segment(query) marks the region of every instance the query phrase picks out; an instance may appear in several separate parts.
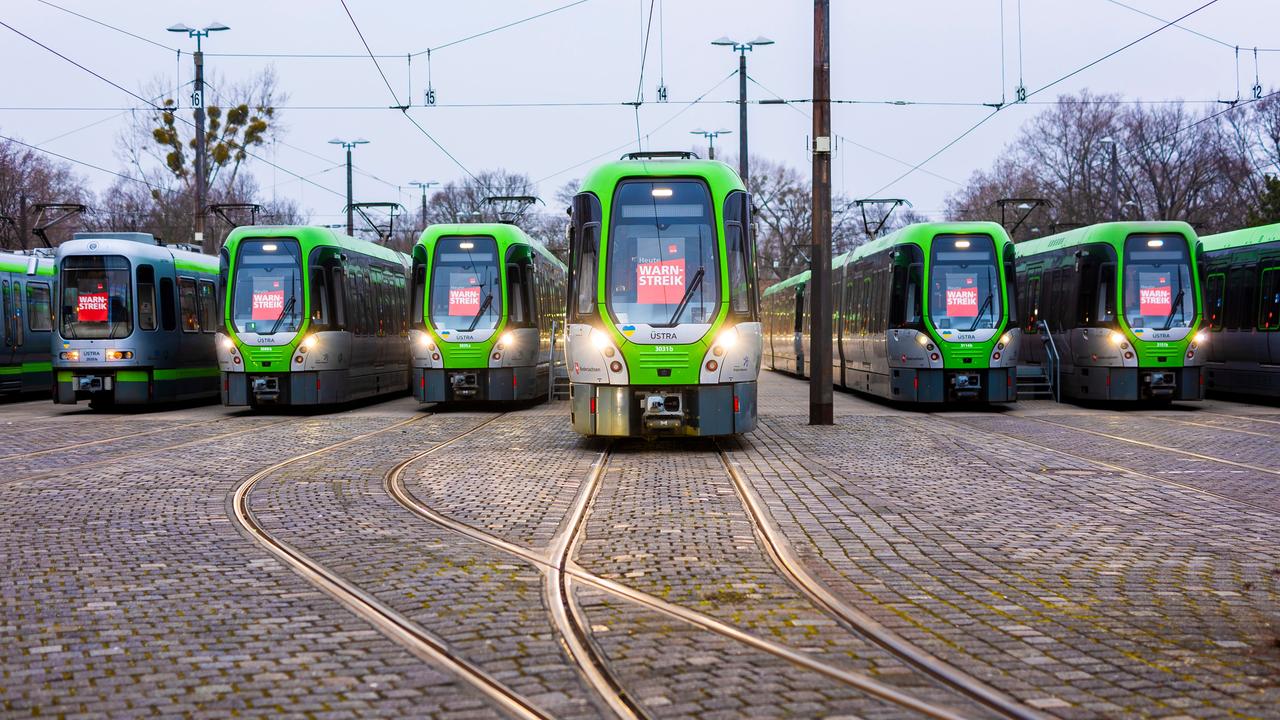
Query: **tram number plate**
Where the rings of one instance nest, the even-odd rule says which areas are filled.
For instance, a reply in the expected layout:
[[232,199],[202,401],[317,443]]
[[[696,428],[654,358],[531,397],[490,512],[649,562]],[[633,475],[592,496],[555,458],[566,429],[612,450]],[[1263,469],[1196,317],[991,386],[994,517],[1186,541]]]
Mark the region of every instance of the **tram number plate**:
[[80,352],[80,359],[85,362],[103,362],[103,351],[100,349],[85,349]]

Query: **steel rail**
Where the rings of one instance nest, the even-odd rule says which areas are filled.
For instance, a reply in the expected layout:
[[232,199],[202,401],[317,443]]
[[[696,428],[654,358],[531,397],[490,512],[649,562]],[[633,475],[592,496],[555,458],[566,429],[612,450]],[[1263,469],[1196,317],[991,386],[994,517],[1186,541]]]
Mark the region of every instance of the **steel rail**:
[[[962,713],[920,699],[866,675],[838,667],[776,641],[757,636],[703,613],[597,575],[581,567],[570,557],[561,565],[548,553],[521,546],[439,512],[414,497],[405,487],[399,474],[393,478],[389,475],[387,489],[393,498],[408,510],[432,523],[541,567],[546,572],[563,572],[569,579],[657,613],[750,647],[864,692],[872,696],[937,720],[959,720],[965,717]],[[580,505],[585,513],[589,513],[594,493],[580,493],[575,509]]]
[[1040,423],[1063,428],[1140,446],[1152,449],[1170,452],[1202,460],[1220,463],[1273,475],[1280,476],[1280,470],[1225,459],[1185,450],[1134,439],[1090,429],[1075,427],[1070,425],[1028,416],[1024,418]]
[[[293,457],[258,471],[246,478],[235,490],[231,501],[234,518],[244,532],[302,577],[422,660],[437,663],[480,691],[511,715],[528,720],[551,720],[550,716],[476,665],[453,653],[446,644],[429,634],[416,623],[349,582],[286,542],[274,536],[260,524],[248,504],[249,493],[260,480],[292,464],[405,426],[423,419],[422,415]],[[473,432],[488,423],[484,423],[440,445],[452,442]]]
[[259,431],[288,423],[287,419],[253,427],[176,443],[157,448],[130,453],[122,455],[59,468],[31,475],[12,477],[6,477],[0,480],[0,485],[41,479],[80,469],[111,464],[171,450]]
[[8,455],[0,456],[0,461],[44,455],[78,448],[103,444],[124,439],[138,437],[205,424],[215,419],[210,418],[192,422],[175,424],[160,428],[123,434],[105,438],[69,444],[51,448],[26,452],[14,453]]
[[748,514],[761,545],[772,562],[794,587],[820,608],[832,615],[855,632],[869,639],[899,659],[969,699],[1010,718],[1018,720],[1042,720],[1046,716],[956,667],[923,650],[840,598],[806,568],[793,547],[743,473],[737,468],[724,449],[717,444],[716,448],[719,459],[728,473]]
[[[1011,441],[1074,459],[1101,466],[1111,470],[1139,477],[1161,484],[1174,487],[1235,504],[1244,506],[1271,514],[1278,514],[1280,510],[1239,498],[1147,473],[1125,466],[1119,465],[1033,441],[1000,431],[982,428],[982,432],[1000,436]],[[967,431],[975,430],[973,426],[934,414],[933,419]]]

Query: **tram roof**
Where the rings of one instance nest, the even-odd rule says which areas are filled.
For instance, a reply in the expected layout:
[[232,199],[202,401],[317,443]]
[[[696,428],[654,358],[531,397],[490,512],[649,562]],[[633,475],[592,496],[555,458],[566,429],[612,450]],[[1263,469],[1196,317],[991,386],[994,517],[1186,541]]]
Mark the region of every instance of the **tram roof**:
[[860,246],[839,256],[833,260],[833,267],[840,267],[847,263],[888,249],[895,245],[906,243],[916,244],[927,249],[935,236],[942,235],[968,235],[983,234],[990,235],[995,241],[1008,240],[1008,236],[1003,227],[997,223],[989,221],[960,221],[958,222],[928,222],[911,224]]
[[605,191],[609,194],[601,199],[607,202],[614,186],[622,180],[632,178],[667,178],[690,177],[704,179],[718,193],[726,193],[732,190],[745,190],[743,183],[732,167],[718,160],[688,159],[635,159],[609,162],[595,168],[585,176],[581,183],[580,191]]
[[231,232],[224,243],[224,247],[232,247],[244,240],[258,238],[294,238],[305,247],[328,246],[341,248],[345,250],[401,264],[407,264],[409,260],[407,255],[379,244],[339,233],[330,228],[315,226],[284,226],[255,225],[238,227]]
[[1214,251],[1275,242],[1280,241],[1280,223],[1275,224],[1246,228],[1228,232],[1205,236],[1201,238],[1202,246],[1204,251]]
[[416,245],[425,246],[443,237],[456,236],[481,237],[492,237],[498,242],[500,247],[505,247],[515,244],[527,245],[562,269],[568,268],[541,242],[531,237],[522,229],[510,223],[444,223],[430,225],[423,231]]
[[1193,228],[1187,223],[1180,221],[1125,221],[1100,223],[1070,230],[1053,235],[1017,243],[1018,255],[1037,254],[1061,248],[1093,243],[1122,244],[1129,235],[1139,233],[1167,233],[1180,234],[1194,242],[1197,236]]

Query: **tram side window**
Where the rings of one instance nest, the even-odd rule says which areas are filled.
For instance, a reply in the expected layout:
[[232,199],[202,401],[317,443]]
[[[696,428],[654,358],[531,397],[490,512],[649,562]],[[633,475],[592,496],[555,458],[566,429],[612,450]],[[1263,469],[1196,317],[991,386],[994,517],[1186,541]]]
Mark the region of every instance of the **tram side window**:
[[593,224],[584,227],[581,235],[577,271],[575,279],[577,294],[575,305],[575,312],[579,317],[591,315],[595,309],[595,298],[597,290],[596,272],[597,266],[597,240],[600,226]]
[[1204,308],[1209,327],[1214,330],[1222,329],[1224,320],[1223,313],[1224,293],[1223,295],[1225,276],[1221,273],[1213,273],[1207,277],[1204,293]]
[[1258,328],[1262,330],[1275,330],[1280,328],[1280,268],[1274,267],[1263,270],[1260,286],[1261,290],[1258,323]]
[[217,326],[220,331],[226,331],[224,326],[226,311],[226,293],[228,285],[229,269],[230,263],[229,252],[225,247],[219,251],[219,270],[217,286]]
[[1097,298],[1098,306],[1097,317],[1100,324],[1114,324],[1116,313],[1116,292],[1115,288],[1116,270],[1116,264],[1109,262],[1102,265],[1099,272]]
[[178,282],[180,307],[183,333],[192,333],[200,331],[199,321],[196,284],[194,279],[179,277]]
[[208,334],[213,332],[216,325],[216,287],[213,282],[206,280],[199,280],[198,288],[199,325],[202,332]]
[[415,262],[413,267],[411,305],[411,323],[414,328],[425,329],[425,309],[426,267],[422,262]]
[[3,334],[6,347],[13,345],[12,314],[10,305],[9,282],[6,280],[0,282],[0,302],[3,306],[4,321],[3,326]]
[[27,287],[27,304],[28,326],[32,332],[49,332],[52,328],[51,301],[50,286],[45,283],[28,282]]
[[147,264],[141,264],[137,266],[138,308],[138,317],[139,329],[146,331],[154,331],[157,326],[157,315],[155,277],[154,266]]
[[160,284],[160,299],[159,304],[162,328],[166,331],[171,331],[175,330],[177,326],[174,287],[172,279],[166,277],[161,279]]
[[795,303],[794,324],[793,333],[799,333],[803,332],[804,325],[805,305],[805,300],[804,285],[802,284],[797,286],[795,293]]
[[331,296],[328,284],[328,275],[324,267],[313,267],[311,273],[310,301],[311,309],[311,323],[313,329],[319,331],[329,329],[332,315],[330,307],[331,303]]
[[1225,310],[1226,320],[1225,326],[1229,329],[1252,329],[1253,325],[1254,310],[1256,306],[1256,269],[1252,267],[1239,267],[1231,270]]
[[333,292],[333,321],[336,328],[345,330],[349,330],[347,324],[345,299],[346,295],[346,274],[341,267],[335,266],[330,269]]
[[759,310],[756,306],[756,292],[753,268],[753,254],[749,236],[749,201],[746,193],[736,191],[729,194],[725,201],[723,214],[729,279],[730,311],[742,317],[758,319]]
[[1018,284],[1015,269],[1015,252],[1012,244],[1005,247],[1003,266],[1007,300],[1009,325],[1017,328],[1019,321],[1019,310],[1022,306],[1018,292]]
[[1040,293],[1042,278],[1041,276],[1034,276],[1027,284],[1027,304],[1029,311],[1026,316],[1026,323],[1025,330],[1029,333],[1035,334],[1039,332],[1038,325],[1040,318],[1040,312],[1039,310],[1041,303]]

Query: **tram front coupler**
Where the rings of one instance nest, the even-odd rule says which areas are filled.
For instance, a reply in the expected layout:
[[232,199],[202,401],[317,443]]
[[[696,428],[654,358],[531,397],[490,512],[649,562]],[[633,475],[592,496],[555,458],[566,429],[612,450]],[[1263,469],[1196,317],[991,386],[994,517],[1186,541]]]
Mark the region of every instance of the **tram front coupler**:
[[680,428],[685,422],[682,398],[680,394],[670,394],[648,393],[641,396],[642,420],[643,427],[647,430],[670,430]]
[[981,375],[978,373],[958,372],[952,374],[950,380],[951,390],[955,398],[967,399],[978,397],[982,390]]
[[460,399],[471,399],[477,397],[479,393],[479,387],[478,374],[475,372],[455,372],[449,374],[449,380],[454,397]]

